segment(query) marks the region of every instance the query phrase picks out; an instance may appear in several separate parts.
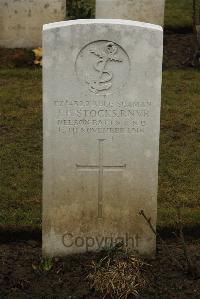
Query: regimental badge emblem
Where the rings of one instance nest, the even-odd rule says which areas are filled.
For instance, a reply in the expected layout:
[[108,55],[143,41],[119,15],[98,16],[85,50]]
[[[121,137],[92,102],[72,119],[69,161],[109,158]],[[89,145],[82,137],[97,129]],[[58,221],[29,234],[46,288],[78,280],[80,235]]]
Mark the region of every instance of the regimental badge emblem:
[[76,62],[76,72],[79,79],[87,88],[91,92],[97,95],[108,95],[113,93],[117,90],[123,87],[126,83],[128,79],[129,71],[130,67],[129,60],[127,53],[123,50],[121,46],[111,41],[96,41],[86,46],[82,49],[78,55]]
[[106,68],[109,61],[110,62],[119,62],[117,63],[123,62],[123,59],[121,58],[117,55],[118,49],[117,45],[112,42],[108,42],[103,48],[99,48],[99,49],[95,47],[90,49],[90,53],[92,53],[97,56],[97,60],[95,64],[94,63],[94,68],[98,73],[95,80],[92,78],[86,78],[86,82],[88,83],[89,87],[89,88],[92,92],[97,93],[101,91],[110,89],[112,86],[112,81],[113,75],[112,71]]

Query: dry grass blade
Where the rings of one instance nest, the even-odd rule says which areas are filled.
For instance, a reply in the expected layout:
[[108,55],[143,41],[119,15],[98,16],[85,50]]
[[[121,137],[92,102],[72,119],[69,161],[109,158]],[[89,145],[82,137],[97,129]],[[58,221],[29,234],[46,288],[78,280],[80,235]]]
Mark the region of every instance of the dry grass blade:
[[99,261],[93,261],[90,265],[90,272],[87,278],[89,279],[90,287],[95,289],[95,291],[100,292],[104,298],[108,295],[113,298],[126,299],[130,294],[137,296],[147,286],[147,282],[145,278],[144,271],[145,267],[150,266],[145,263],[140,258],[121,250],[117,250],[112,256],[108,255],[104,257]]

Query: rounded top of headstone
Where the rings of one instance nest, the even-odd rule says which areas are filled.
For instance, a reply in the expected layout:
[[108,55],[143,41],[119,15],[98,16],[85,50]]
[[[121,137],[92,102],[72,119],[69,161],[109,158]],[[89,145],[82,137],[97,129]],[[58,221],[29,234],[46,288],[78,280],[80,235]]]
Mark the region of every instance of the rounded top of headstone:
[[76,25],[80,25],[97,24],[107,24],[118,25],[131,26],[138,27],[155,30],[162,31],[163,31],[163,28],[161,26],[153,24],[143,22],[127,20],[119,19],[77,19],[79,20],[74,20],[57,22],[46,24],[43,25],[43,31],[64,27]]

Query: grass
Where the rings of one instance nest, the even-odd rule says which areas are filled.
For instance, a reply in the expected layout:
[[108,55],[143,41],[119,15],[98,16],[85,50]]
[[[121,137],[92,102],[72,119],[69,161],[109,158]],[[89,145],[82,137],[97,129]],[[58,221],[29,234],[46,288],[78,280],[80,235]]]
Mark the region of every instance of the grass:
[[0,94],[2,115],[1,134],[1,167],[3,171],[1,171],[1,182],[0,225],[31,225],[36,226],[41,224],[41,189],[42,167],[42,109],[41,80],[41,72],[38,70],[25,70],[11,69],[9,70],[1,70],[0,74],[1,80],[1,90]]
[[[182,179],[176,181],[176,187],[180,186],[183,189],[181,182],[185,184],[189,179],[194,183],[195,174],[197,174],[198,168],[197,159],[198,161],[199,138],[200,136],[198,131],[200,123],[199,117],[200,113],[200,105],[199,101],[200,89],[200,73],[196,71],[175,70],[177,71],[168,71],[164,72],[163,83],[163,99],[161,117],[161,128],[162,132],[161,139],[161,152],[163,152],[161,159],[166,163],[168,159],[169,152],[172,160],[173,158],[172,164],[167,166],[168,171],[167,173],[174,181],[175,177]],[[168,154],[164,152],[164,146],[166,150],[166,145],[168,150]],[[192,192],[194,197],[194,190],[187,190],[191,193]],[[191,199],[190,201],[192,206],[193,201]],[[173,166],[174,171],[170,170]],[[177,151],[180,155],[176,155]],[[177,168],[181,170],[174,170]]]
[[[0,84],[1,88],[0,94],[2,111],[1,138],[1,186],[0,217],[0,225],[40,227],[41,223],[42,155],[42,106],[41,83],[41,71],[24,69],[0,70],[1,80]],[[174,225],[176,216],[174,207],[179,203],[184,206],[183,215],[185,225],[192,225],[200,222],[198,197],[200,199],[200,192],[198,186],[199,179],[198,166],[198,142],[199,135],[197,129],[199,124],[197,123],[200,113],[198,96],[200,92],[199,82],[200,78],[199,73],[191,71],[169,71],[164,73],[163,88],[163,100],[161,126],[160,165],[158,198],[159,202],[159,222],[160,226]],[[192,28],[192,0],[166,0],[165,19],[165,26],[172,29],[183,28]],[[91,7],[94,15],[94,0],[85,0]]]
[[160,211],[160,223],[167,224],[173,223],[176,217],[174,207],[179,205],[184,207],[183,215],[185,224],[190,225],[196,223],[200,223],[200,190],[199,186],[200,176],[200,159],[199,155],[200,151],[200,136],[199,132],[200,122],[200,83],[200,72],[189,70],[178,70],[176,71],[168,71],[164,72],[163,81],[163,95],[161,119],[160,157],[159,174],[159,190],[158,199]]
[[193,0],[166,0],[165,11],[165,27],[172,29],[176,29],[179,28],[181,29],[192,28],[193,20],[192,22],[193,10]]
[[[30,226],[34,228],[41,228],[42,154],[42,105],[41,70],[21,69],[0,70],[1,83],[0,95],[2,115],[1,134],[1,190],[0,213],[0,225],[16,227]],[[199,146],[200,136],[198,131],[200,115],[200,84],[200,72],[190,70],[178,70],[174,71],[165,71],[163,75],[163,89],[161,123],[159,182],[158,203],[159,227],[175,226],[176,216],[175,206],[180,205],[185,208],[182,210],[184,225],[189,226],[200,224],[200,192],[199,183],[200,179]]]

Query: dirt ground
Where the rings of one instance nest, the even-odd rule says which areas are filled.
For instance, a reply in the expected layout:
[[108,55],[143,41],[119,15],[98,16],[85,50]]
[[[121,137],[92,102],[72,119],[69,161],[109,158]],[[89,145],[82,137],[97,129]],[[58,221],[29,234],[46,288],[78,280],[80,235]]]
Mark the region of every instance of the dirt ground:
[[[192,33],[185,33],[181,34],[173,33],[166,33],[164,36],[164,52],[163,69],[176,68],[184,68],[190,66],[190,57],[192,57],[193,50],[193,46],[194,42]],[[0,68],[26,67],[39,67],[34,65],[34,54],[31,50],[17,49],[0,49]]]
[[194,43],[194,38],[192,33],[182,34],[178,34],[172,33],[170,34],[165,34],[164,37],[164,50],[163,65],[163,69],[180,68],[190,67],[191,60],[193,55]]
[[[13,242],[0,245],[0,287],[1,293],[0,298],[20,299],[33,298],[37,299],[42,298],[65,298],[72,299],[85,298],[90,299],[99,298],[103,298],[103,294],[96,294],[94,289],[90,289],[87,279],[89,268],[88,266],[93,259],[98,259],[98,254],[94,254],[88,253],[83,255],[79,255],[62,259],[58,259],[54,262],[53,267],[50,271],[42,271],[37,268],[41,258],[41,243],[30,239],[29,241]],[[191,299],[200,298],[200,279],[194,279],[189,275],[178,269],[176,265],[170,259],[160,244],[158,243],[156,259],[148,260],[150,267],[146,274],[149,281],[146,290],[138,297],[149,299]],[[195,264],[200,266],[200,240],[191,240],[187,242],[188,249]],[[181,245],[173,240],[168,239],[167,242],[171,252],[178,261],[184,262],[184,257]],[[129,298],[135,298],[130,295]],[[108,295],[106,298],[110,298]]]

